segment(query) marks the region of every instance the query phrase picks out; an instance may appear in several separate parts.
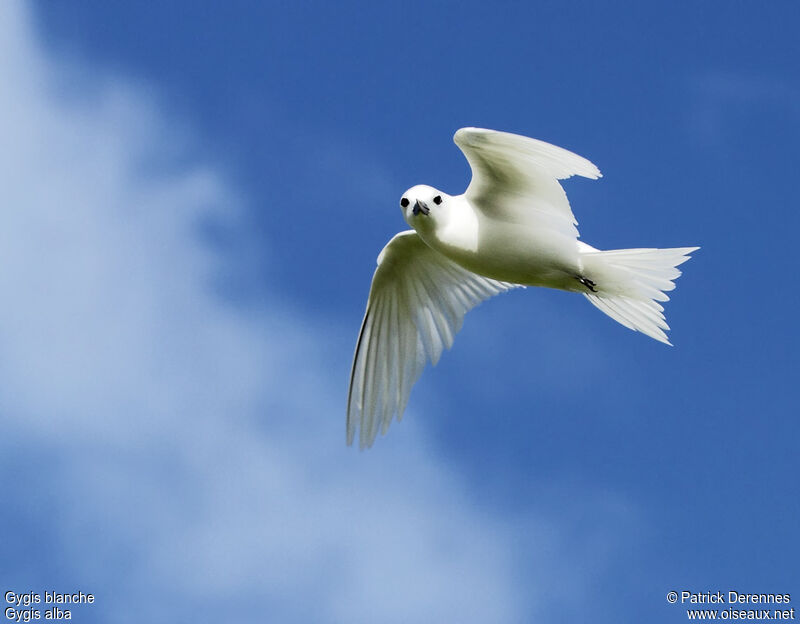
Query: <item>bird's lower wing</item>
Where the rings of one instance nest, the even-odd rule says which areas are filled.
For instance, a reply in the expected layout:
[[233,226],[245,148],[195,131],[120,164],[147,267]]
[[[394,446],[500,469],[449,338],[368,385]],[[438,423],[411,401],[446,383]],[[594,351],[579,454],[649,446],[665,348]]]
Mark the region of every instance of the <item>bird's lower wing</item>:
[[396,235],[381,252],[371,286],[367,307],[356,346],[350,381],[347,412],[347,443],[352,444],[357,427],[360,427],[359,441],[362,448],[371,446],[379,429],[385,433],[395,414],[401,418],[413,385],[421,374],[427,360],[437,363],[444,348],[450,348],[467,312],[479,303],[516,285],[497,281],[469,272],[426,245],[412,229]]
[[558,180],[577,175],[593,179],[600,177],[600,171],[589,161],[567,150],[538,140],[509,133],[477,128],[462,128],[455,133],[454,140],[467,159],[472,171],[472,179],[465,196],[473,205],[492,218],[553,232],[573,239],[577,237],[576,221],[566,196]]

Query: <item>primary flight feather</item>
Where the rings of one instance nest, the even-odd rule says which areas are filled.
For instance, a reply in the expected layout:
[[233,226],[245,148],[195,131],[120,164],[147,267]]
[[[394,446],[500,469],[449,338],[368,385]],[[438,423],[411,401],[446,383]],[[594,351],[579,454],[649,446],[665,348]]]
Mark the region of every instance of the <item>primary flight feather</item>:
[[602,176],[596,166],[578,155],[548,143],[509,133],[476,128],[461,128],[453,138],[472,168],[472,179],[464,194],[453,197],[427,185],[414,186],[403,194],[400,203],[405,219],[414,229],[396,234],[380,253],[354,355],[347,406],[347,443],[352,444],[358,426],[360,447],[371,446],[379,430],[384,434],[394,416],[401,418],[413,386],[429,359],[435,365],[444,349],[451,346],[467,312],[483,300],[511,288],[540,286],[580,293],[604,313],[625,326],[669,345],[661,301],[667,301],[682,264],[697,247],[600,251],[578,240],[577,222],[559,180],[578,175],[595,180]]

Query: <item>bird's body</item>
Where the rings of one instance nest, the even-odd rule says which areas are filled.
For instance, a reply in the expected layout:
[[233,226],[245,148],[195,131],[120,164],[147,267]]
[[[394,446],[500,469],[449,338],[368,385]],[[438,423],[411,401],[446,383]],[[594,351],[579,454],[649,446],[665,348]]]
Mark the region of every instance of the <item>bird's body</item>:
[[355,354],[348,401],[348,444],[353,441],[356,425],[360,423],[360,446],[371,446],[379,427],[385,432],[394,415],[401,416],[413,385],[429,358],[435,365],[444,348],[450,347],[467,311],[490,296],[516,287],[541,286],[585,294],[591,303],[624,325],[668,344],[662,305],[680,272],[677,268],[697,248],[599,250],[577,240],[577,224],[559,180],[575,175],[596,179],[601,173],[591,162],[561,148],[514,134],[464,127],[453,137],[466,156],[474,173],[466,193],[453,197],[425,184],[410,188],[400,200],[405,219],[414,229],[397,234],[380,253]]
[[445,226],[437,229],[420,227],[416,232],[427,245],[471,272],[500,281],[527,286],[538,286],[577,291],[580,285],[574,278],[582,272],[579,246],[574,244],[562,245],[560,240],[549,237],[548,233],[525,224],[518,224],[496,219],[472,205],[465,195],[448,198],[451,207],[448,222]]

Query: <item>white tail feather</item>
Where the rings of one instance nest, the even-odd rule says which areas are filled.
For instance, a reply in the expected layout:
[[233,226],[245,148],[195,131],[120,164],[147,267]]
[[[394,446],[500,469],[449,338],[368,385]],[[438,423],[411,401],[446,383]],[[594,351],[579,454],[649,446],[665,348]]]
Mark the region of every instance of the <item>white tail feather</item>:
[[633,330],[641,332],[663,343],[670,344],[665,332],[668,328],[663,312],[663,307],[657,302],[670,300],[665,293],[675,288],[674,280],[681,276],[681,271],[676,267],[690,259],[689,255],[700,247],[663,249],[628,249],[604,251],[592,250],[581,253],[585,275],[593,282],[596,292],[584,292],[588,300],[600,310],[621,324]]

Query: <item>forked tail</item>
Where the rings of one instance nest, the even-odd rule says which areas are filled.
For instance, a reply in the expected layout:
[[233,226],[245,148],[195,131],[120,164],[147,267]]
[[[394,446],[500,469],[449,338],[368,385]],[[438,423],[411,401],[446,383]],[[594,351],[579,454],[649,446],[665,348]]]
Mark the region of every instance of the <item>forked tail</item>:
[[670,300],[665,293],[675,288],[674,280],[682,274],[677,267],[689,259],[689,255],[700,247],[681,248],[660,249],[650,248],[601,251],[597,250],[585,251],[581,254],[585,277],[591,281],[591,292],[583,292],[591,303],[613,319],[632,330],[639,331],[663,343],[671,344],[664,332],[669,329],[663,313],[664,307],[657,302]]

